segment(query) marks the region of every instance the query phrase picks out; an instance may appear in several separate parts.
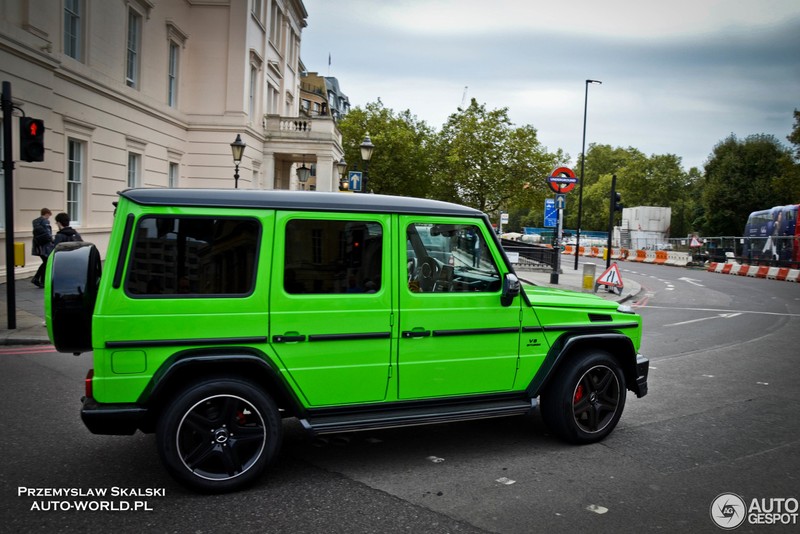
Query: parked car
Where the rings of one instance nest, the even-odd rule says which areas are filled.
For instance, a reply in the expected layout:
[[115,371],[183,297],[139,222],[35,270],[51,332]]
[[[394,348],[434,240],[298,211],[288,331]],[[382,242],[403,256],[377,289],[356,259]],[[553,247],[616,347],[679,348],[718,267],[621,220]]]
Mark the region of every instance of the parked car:
[[591,295],[531,286],[522,287],[485,214],[474,209],[443,202],[400,197],[311,192],[168,189],[132,189],[120,193],[104,266],[96,247],[88,242],[59,244],[48,263],[45,302],[48,333],[59,352],[93,352],[93,365],[87,374],[81,416],[90,431],[97,434],[155,433],[159,455],[168,472],[188,487],[205,492],[235,491],[259,479],[280,450],[283,417],[294,417],[314,435],[525,414],[537,408],[553,433],[577,445],[600,441],[612,432],[623,413],[627,390],[642,398],[647,392],[648,360],[640,355],[641,319],[629,308]]

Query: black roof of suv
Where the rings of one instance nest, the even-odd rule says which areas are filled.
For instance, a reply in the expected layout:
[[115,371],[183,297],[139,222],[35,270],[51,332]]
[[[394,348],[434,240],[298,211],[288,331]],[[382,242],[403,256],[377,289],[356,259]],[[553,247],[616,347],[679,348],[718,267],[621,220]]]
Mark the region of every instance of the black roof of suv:
[[435,214],[474,217],[483,217],[483,213],[476,209],[440,201],[407,197],[350,193],[271,190],[201,189],[131,189],[121,192],[120,195],[140,205],[157,206],[161,205],[205,207],[283,209],[310,211],[363,212],[376,213],[427,214]]

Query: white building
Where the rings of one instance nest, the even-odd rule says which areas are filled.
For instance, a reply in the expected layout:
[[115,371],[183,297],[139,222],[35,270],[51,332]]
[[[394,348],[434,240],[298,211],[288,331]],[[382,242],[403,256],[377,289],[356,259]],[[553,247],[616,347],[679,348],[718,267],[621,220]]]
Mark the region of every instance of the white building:
[[615,228],[614,242],[625,248],[632,249],[655,249],[663,247],[670,235],[671,207],[640,206],[631,208],[623,208],[621,226]]
[[[305,187],[326,191],[339,189],[335,163],[342,158],[341,135],[331,116],[300,116],[300,42],[308,15],[302,0],[0,0],[0,81],[10,82],[13,102],[28,116],[45,121],[45,162],[33,163],[18,162],[18,118],[13,119],[14,241],[26,243],[27,268],[17,270],[17,277],[30,275],[41,262],[30,256],[31,222],[43,207],[68,212],[85,240],[96,243],[104,256],[117,192],[130,187],[234,187],[234,167],[230,145],[238,134],[247,145],[239,169],[239,188],[268,189],[301,189],[294,171],[300,164],[315,165],[315,175]],[[5,277],[5,232],[0,239],[0,277]]]

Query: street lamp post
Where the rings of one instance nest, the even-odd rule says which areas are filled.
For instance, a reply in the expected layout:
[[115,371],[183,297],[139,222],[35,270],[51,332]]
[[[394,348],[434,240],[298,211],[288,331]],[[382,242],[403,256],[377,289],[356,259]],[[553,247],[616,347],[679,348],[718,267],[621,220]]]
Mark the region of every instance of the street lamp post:
[[338,173],[340,177],[339,182],[339,191],[347,191],[349,188],[349,183],[345,176],[347,169],[347,164],[343,156],[336,164]]
[[239,165],[242,159],[244,150],[247,144],[243,142],[239,134],[237,136],[234,142],[230,144],[232,152],[233,160],[235,164],[235,171],[234,176],[235,184],[235,188],[238,189],[239,169]]
[[362,193],[368,193],[368,166],[375,147],[371,141],[368,131],[360,146],[361,156],[364,163],[364,175],[362,181]]
[[584,110],[583,133],[581,167],[579,186],[579,197],[578,214],[576,234],[576,241],[575,254],[574,269],[578,270],[578,262],[580,243],[580,236],[582,221],[582,194],[584,178],[585,154],[586,128],[587,115],[588,97],[588,85],[592,83],[602,84],[602,81],[587,79],[585,82],[585,101]]
[[309,178],[311,170],[305,166],[304,157],[303,155],[303,161],[302,166],[297,168],[296,172],[298,179],[302,187],[305,191],[305,185]]

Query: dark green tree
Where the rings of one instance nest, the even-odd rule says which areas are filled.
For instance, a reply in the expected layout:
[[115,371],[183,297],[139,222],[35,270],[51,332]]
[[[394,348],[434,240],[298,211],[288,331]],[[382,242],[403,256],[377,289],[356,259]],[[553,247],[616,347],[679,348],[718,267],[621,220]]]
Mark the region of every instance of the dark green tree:
[[704,234],[710,236],[737,236],[742,234],[749,212],[789,203],[794,193],[789,184],[784,184],[787,178],[794,176],[795,168],[790,152],[773,135],[750,135],[743,141],[732,135],[717,144],[705,165],[705,180],[702,201],[704,212]]
[[[565,158],[563,153],[550,154],[538,139],[536,129],[530,125],[516,126],[510,121],[507,108],[489,110],[473,98],[469,106],[450,116],[439,134],[433,195],[437,198],[468,205],[488,213],[494,217],[502,210],[515,213],[531,209],[537,202],[542,205],[546,194],[546,177],[559,162]],[[511,227],[518,229],[512,222]]]
[[800,110],[794,109],[794,115],[795,123],[792,132],[786,137],[794,147],[794,156],[796,161],[800,164]]
[[431,185],[433,154],[435,146],[435,132],[423,121],[419,120],[407,110],[399,113],[385,107],[380,100],[367,104],[364,108],[358,107],[351,109],[339,123],[339,128],[342,133],[342,142],[346,161],[350,170],[364,170],[359,147],[368,132],[375,147],[369,166],[368,175],[369,179],[368,188],[376,193],[394,195],[422,197],[429,196]]

